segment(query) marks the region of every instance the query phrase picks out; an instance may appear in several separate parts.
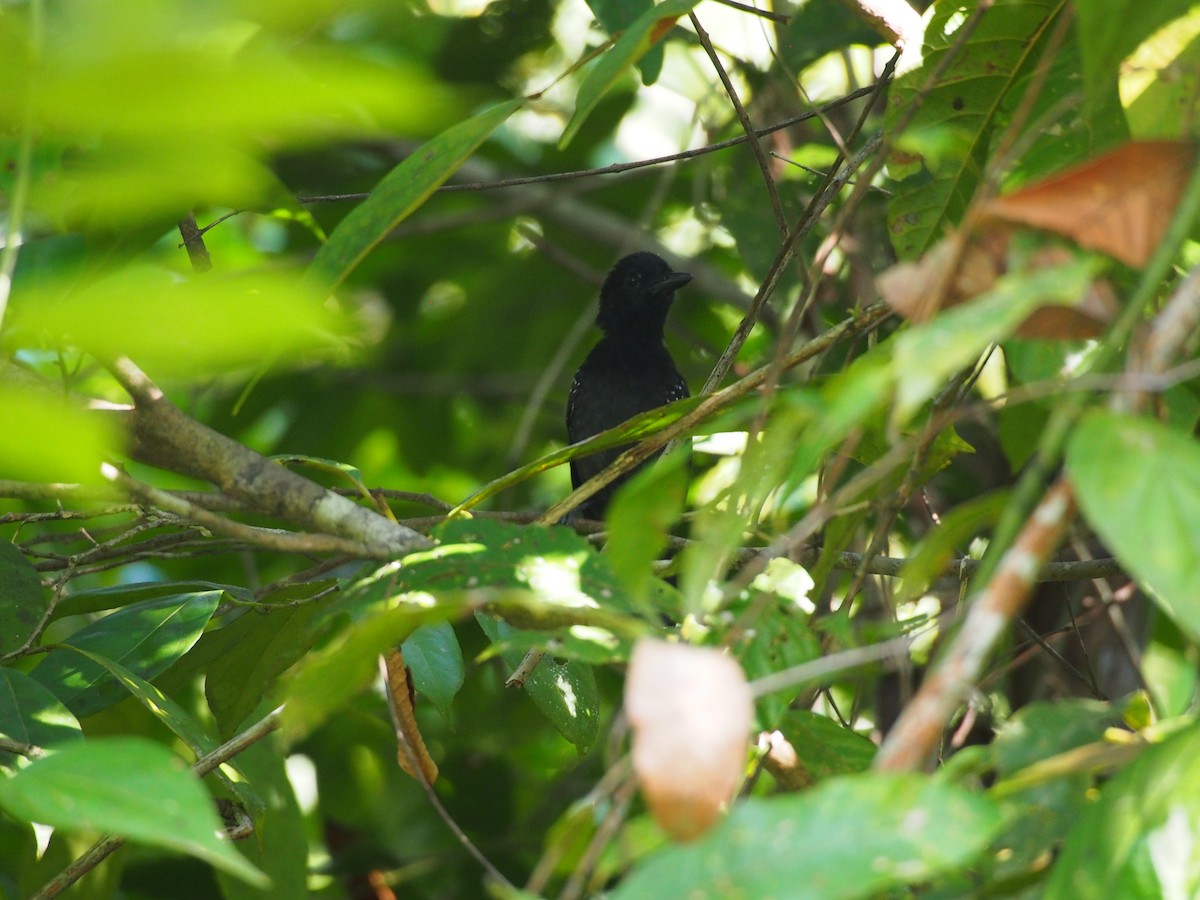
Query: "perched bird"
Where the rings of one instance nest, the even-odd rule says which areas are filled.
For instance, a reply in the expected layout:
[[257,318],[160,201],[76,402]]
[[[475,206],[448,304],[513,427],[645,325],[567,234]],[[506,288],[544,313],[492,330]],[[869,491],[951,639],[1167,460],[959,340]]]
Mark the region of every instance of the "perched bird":
[[[566,420],[569,443],[575,443],[619,424],[637,414],[689,396],[688,388],[663,342],[664,325],[676,291],[691,281],[691,274],[675,272],[656,254],[639,252],[620,259],[608,275],[601,290],[597,324],[604,334],[575,374],[569,395]],[[629,444],[571,460],[572,487],[578,487],[617,458]],[[578,507],[578,513],[585,518],[601,519],[613,494],[625,477],[605,487]]]

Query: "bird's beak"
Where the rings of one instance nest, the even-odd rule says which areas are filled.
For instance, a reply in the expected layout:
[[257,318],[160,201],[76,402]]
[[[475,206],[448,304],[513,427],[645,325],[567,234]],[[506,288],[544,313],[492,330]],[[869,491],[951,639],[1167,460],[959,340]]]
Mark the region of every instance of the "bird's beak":
[[674,291],[684,286],[692,280],[692,275],[688,273],[678,272],[672,272],[661,280],[653,285],[653,293],[658,294],[666,294]]

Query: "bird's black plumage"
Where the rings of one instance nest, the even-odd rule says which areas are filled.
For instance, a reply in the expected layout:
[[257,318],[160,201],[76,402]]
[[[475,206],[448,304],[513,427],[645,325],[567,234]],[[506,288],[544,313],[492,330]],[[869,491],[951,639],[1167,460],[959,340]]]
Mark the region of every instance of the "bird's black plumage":
[[[575,374],[567,403],[567,430],[569,443],[575,443],[621,423],[635,415],[690,395],[687,385],[663,343],[663,328],[676,291],[691,280],[691,275],[673,271],[667,263],[655,254],[643,252],[623,257],[608,274],[601,291],[597,324],[604,334]],[[628,447],[623,445],[571,461],[572,486],[578,487],[617,458]],[[601,519],[620,481],[612,483],[579,506],[578,513],[586,518]]]

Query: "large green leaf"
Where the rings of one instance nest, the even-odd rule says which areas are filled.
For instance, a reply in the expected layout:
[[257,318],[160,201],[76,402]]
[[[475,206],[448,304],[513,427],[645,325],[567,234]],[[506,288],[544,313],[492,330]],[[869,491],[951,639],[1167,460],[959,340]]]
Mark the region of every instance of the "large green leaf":
[[1173,431],[1147,418],[1095,410],[1084,418],[1070,438],[1066,452],[1067,469],[1084,516],[1133,575],[1194,639],[1200,637],[1200,446],[1192,436]]
[[43,30],[53,38],[37,42],[37,15],[10,14],[0,19],[0,79],[6,88],[0,95],[0,132],[27,120],[44,144],[69,147],[55,176],[37,180],[31,203],[43,213],[121,225],[162,215],[176,218],[199,201],[244,208],[266,201],[275,177],[259,160],[271,149],[305,144],[317,137],[431,130],[461,109],[455,94],[417,67],[380,64],[380,55],[353,54],[343,42],[300,41],[256,27],[229,4],[195,4],[177,0],[132,0],[115,5],[85,3],[57,6],[46,13]]
[[72,647],[101,656],[118,663],[144,679],[152,679],[187,652],[200,636],[216,609],[222,595],[220,590],[169,596],[119,610],[79,630],[66,641],[71,647],[52,650],[32,672],[32,677],[51,690],[81,719],[112,705],[127,696],[127,690],[99,663],[81,657]]
[[1090,96],[1115,87],[1117,78],[1122,72],[1121,64],[1140,44],[1162,26],[1194,9],[1194,0],[1156,0],[1152,3],[1141,0],[1076,0],[1073,4],[1077,18],[1083,64],[1082,72]]
[[515,99],[497,105],[451,127],[415,151],[383,179],[365,200],[337,226],[319,250],[310,267],[311,280],[322,290],[333,291],[376,245],[394,228],[422,204],[445,180],[449,178],[490,134],[524,104],[524,99]]
[[[78,721],[68,709],[47,689],[24,673],[8,667],[0,667],[0,736],[16,742],[46,748],[83,737]],[[16,760],[12,753],[0,751],[0,769],[13,766]]]
[[[121,665],[100,655],[76,648],[71,648],[88,660],[104,668],[158,720],[180,739],[199,758],[214,750],[216,745],[196,719],[177,702],[162,691]],[[263,803],[254,790],[239,777],[231,777],[230,772],[235,770],[236,763],[225,763],[215,774],[249,811],[256,813],[261,810]]]
[[[592,666],[573,660],[558,660],[548,653],[526,681],[524,687],[533,702],[565,739],[575,746],[581,755],[590,749],[598,735],[600,720],[599,695]],[[493,643],[503,644],[517,630],[505,622],[482,613],[476,617],[481,627]],[[515,650],[503,650],[502,655],[510,669],[515,669],[525,654]]]
[[[115,456],[120,446],[115,424],[47,392],[23,390],[4,384],[0,389],[0,421],[8,424],[0,430],[0,468],[6,477],[45,482],[79,482],[93,484],[101,482],[100,464]],[[15,635],[21,628],[11,622],[9,628],[16,627]],[[23,607],[28,612],[28,597]]]
[[794,709],[788,711],[777,726],[796,751],[798,764],[816,781],[834,776],[863,772],[869,769],[877,748],[870,739],[824,716],[810,710]]
[[637,867],[612,895],[620,900],[647,898],[787,897],[791,900],[839,900],[880,896],[890,889],[926,881],[938,873],[963,865],[981,853],[1002,822],[999,812],[987,798],[924,776],[869,773],[830,779],[801,794],[769,799],[753,799],[737,804],[724,824],[693,844],[668,848]]
[[1200,763],[1200,725],[1192,724],[1185,731],[1150,749],[1104,786],[1099,800],[1086,808],[1065,840],[1043,896],[1047,900],[1087,897],[1159,898],[1191,898],[1200,894]]
[[449,721],[451,716],[451,703],[463,684],[465,677],[465,668],[461,649],[453,628],[448,622],[438,622],[421,627],[404,642],[401,647],[406,666],[410,669],[415,689],[432,702],[442,716]]
[[221,829],[211,798],[199,780],[185,769],[178,757],[160,745],[139,738],[102,738],[75,742],[35,762],[8,779],[0,779],[0,807],[14,817],[63,829],[108,832],[151,845],[187,853],[261,887],[269,885],[265,876],[216,835]]
[[890,92],[887,121],[896,124],[914,102],[921,104],[903,135],[901,145],[907,156],[920,158],[926,170],[923,176],[908,178],[898,186],[889,205],[889,223],[893,245],[901,259],[915,258],[940,238],[945,227],[959,221],[981,177],[983,160],[992,140],[1019,99],[1013,96],[1023,77],[1038,62],[1045,37],[1054,26],[1066,0],[1000,0],[988,8],[953,63],[943,70],[935,84],[929,85],[930,75],[942,66],[948,53],[957,52],[958,30],[979,3],[938,2],[926,31],[923,65],[899,78]]
[[229,597],[249,604],[254,601],[253,592],[240,586],[207,581],[189,581],[133,582],[104,587],[81,590],[63,597],[54,607],[52,620],[78,615],[84,615],[120,608],[185,592],[195,593],[213,590],[223,591]]
[[1007,274],[998,279],[989,291],[971,301],[942,312],[928,322],[905,331],[896,337],[893,361],[897,390],[896,421],[903,422],[938,391],[954,373],[975,362],[990,343],[1002,340],[1014,331],[1033,310],[1045,305],[1073,305],[1082,299],[1096,272],[1098,261],[1088,257],[1079,257],[1061,266]]
[[210,632],[211,650],[222,658],[208,669],[205,678],[205,694],[223,738],[231,737],[243,722],[274,689],[276,678],[300,659],[311,648],[319,633],[313,622],[323,613],[319,604],[311,602],[271,609],[248,609],[241,617],[218,631]]
[[322,350],[327,352],[341,347],[341,336],[349,332],[349,323],[324,305],[323,298],[304,285],[298,276],[284,272],[245,271],[182,279],[166,269],[127,266],[80,287],[70,278],[60,284],[13,295],[12,339],[35,343],[45,341],[81,347],[103,359],[126,355],[155,372],[199,374]]
[[48,602],[37,572],[23,554],[12,544],[6,541],[0,541],[0,656],[22,647],[34,633],[46,611]]
[[1137,139],[1161,138],[1180,139],[1200,137],[1200,123],[1195,116],[1179,115],[1179,111],[1192,108],[1200,92],[1200,7],[1193,5],[1190,13],[1184,18],[1157,32],[1140,47],[1135,57],[1122,67],[1122,96],[1132,97],[1127,110],[1130,130]]
[[624,591],[605,557],[569,528],[516,525],[490,519],[459,519],[447,521],[432,533],[442,543],[434,549],[410,554],[392,576],[389,589],[396,593],[491,588],[513,588],[529,594],[528,610],[535,618],[539,609],[548,614],[558,607],[570,609],[587,608],[619,613],[630,608]]

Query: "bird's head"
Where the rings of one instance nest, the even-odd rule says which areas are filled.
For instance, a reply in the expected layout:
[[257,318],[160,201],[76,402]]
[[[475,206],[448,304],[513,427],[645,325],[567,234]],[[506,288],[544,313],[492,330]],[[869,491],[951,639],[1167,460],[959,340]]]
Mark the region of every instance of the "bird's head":
[[662,329],[676,290],[691,281],[691,274],[673,271],[665,261],[653,253],[639,252],[625,257],[618,261],[608,275],[601,290],[597,324],[606,333],[631,331],[653,337],[661,337]]

